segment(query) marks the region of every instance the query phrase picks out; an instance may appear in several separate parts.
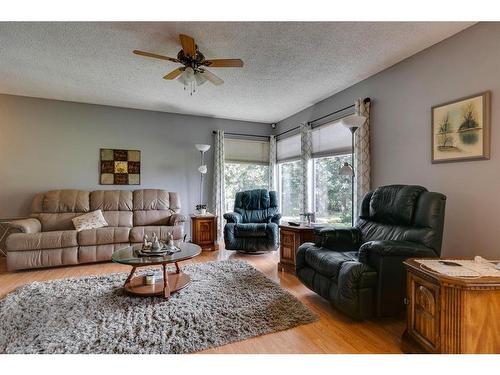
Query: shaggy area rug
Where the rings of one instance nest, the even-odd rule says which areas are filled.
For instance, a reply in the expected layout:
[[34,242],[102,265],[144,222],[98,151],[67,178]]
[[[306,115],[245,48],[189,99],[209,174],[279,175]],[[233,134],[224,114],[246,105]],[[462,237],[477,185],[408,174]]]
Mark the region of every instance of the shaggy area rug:
[[0,301],[0,353],[188,353],[290,328],[317,320],[317,316],[293,296],[247,263],[240,261],[220,261],[186,265],[182,269],[192,277],[192,283],[166,300],[159,297],[136,297],[127,295],[121,290],[128,273],[118,273],[107,275],[32,283],[15,290]]

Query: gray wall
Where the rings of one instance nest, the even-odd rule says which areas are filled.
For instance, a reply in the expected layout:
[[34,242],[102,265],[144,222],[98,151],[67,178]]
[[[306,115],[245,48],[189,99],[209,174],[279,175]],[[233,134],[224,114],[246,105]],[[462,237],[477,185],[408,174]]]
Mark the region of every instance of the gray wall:
[[[500,114],[500,23],[480,23],[415,55],[400,63],[280,122],[275,132],[280,132],[298,124],[302,121],[307,121],[351,104],[356,97],[372,97],[372,120],[371,135],[372,157],[372,177],[373,187],[393,183],[420,184],[431,190],[442,192],[448,196],[446,215],[443,254],[447,256],[465,256],[480,255],[500,260],[500,230],[498,219],[500,207],[500,133],[498,129]],[[492,90],[491,159],[486,161],[477,161],[440,164],[431,164],[431,106],[465,96],[485,91]]]
[[[88,190],[101,189],[118,189],[161,188],[180,193],[183,213],[192,213],[199,199],[199,152],[195,150],[194,143],[213,144],[212,130],[221,129],[228,131],[270,135],[271,127],[266,124],[217,119],[76,103],[5,95],[0,95],[0,217],[10,217],[28,214],[34,193],[51,189],[72,188]],[[141,149],[141,186],[119,186],[99,185],[99,148]],[[211,180],[213,147],[207,152],[209,171],[205,183],[205,201],[211,204],[212,198]]]

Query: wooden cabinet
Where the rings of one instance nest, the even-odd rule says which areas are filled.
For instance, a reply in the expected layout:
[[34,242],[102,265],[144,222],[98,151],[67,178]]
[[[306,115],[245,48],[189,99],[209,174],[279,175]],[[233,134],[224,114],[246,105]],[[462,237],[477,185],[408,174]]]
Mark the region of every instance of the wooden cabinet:
[[303,226],[298,227],[283,224],[279,226],[280,230],[280,260],[278,264],[278,270],[280,271],[295,272],[295,256],[297,248],[302,244],[306,242],[313,242],[314,232],[314,228]]
[[454,278],[436,274],[426,270],[413,260],[408,260],[404,262],[407,272],[407,328],[403,337],[403,350],[409,352],[440,353],[500,353],[500,321],[498,317],[500,313],[500,278],[489,277],[475,278]]
[[439,303],[439,287],[411,273],[408,278],[408,282],[410,286],[408,294],[409,296],[408,300],[410,306],[408,318],[408,324],[412,333],[417,339],[423,345],[431,352],[436,352],[439,338],[439,315],[438,311]]
[[217,237],[217,216],[213,215],[191,215],[191,226],[192,238],[191,242],[200,246],[204,250],[218,250]]

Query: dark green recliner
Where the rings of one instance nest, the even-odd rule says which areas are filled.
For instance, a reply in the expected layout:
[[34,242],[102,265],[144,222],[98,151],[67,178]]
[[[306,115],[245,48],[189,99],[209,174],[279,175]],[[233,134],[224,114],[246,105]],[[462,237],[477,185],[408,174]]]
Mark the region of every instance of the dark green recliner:
[[405,259],[413,257],[438,257],[441,251],[446,197],[442,194],[428,191],[424,187],[409,185],[392,185],[379,187],[364,197],[359,218],[354,228],[326,228],[317,230],[315,243],[305,243],[298,248],[296,256],[296,273],[301,282],[328,300],[337,308],[352,317],[361,319],[373,316],[391,316],[399,314],[404,308],[403,302],[406,290],[406,277],[402,263]]
[[224,228],[224,234],[225,248],[228,250],[235,250],[249,252],[275,251],[278,247],[279,239],[279,222],[281,215],[278,211],[278,199],[275,191],[269,191],[265,189],[257,189],[247,191],[239,192],[235,195],[234,212],[223,214],[227,222]]

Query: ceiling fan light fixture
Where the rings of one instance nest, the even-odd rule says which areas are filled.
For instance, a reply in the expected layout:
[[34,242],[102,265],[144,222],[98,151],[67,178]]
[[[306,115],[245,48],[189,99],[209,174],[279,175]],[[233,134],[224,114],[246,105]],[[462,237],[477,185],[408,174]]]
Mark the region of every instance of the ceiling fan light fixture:
[[207,80],[201,73],[201,72],[196,71],[198,72],[195,72],[194,76],[197,86],[200,86],[204,84]]
[[188,83],[192,83],[195,79],[195,72],[192,67],[187,67],[184,72],[186,80]]
[[193,38],[184,34],[180,34],[179,37],[182,48],[178,53],[176,58],[160,55],[154,53],[137,50],[132,51],[137,55],[183,64],[183,66],[177,68],[164,76],[162,78],[168,81],[176,80],[184,86],[184,90],[188,92],[191,96],[196,92],[197,86],[203,85],[207,81],[216,86],[222,85],[225,82],[219,77],[213,73],[205,69],[205,67],[222,68],[229,68],[233,67],[240,68],[244,66],[244,62],[240,59],[205,59],[205,56],[198,50],[198,46]]
[[194,70],[190,67],[186,67],[188,68],[185,68],[181,75],[177,78],[177,81],[186,86],[193,82],[194,80]]

